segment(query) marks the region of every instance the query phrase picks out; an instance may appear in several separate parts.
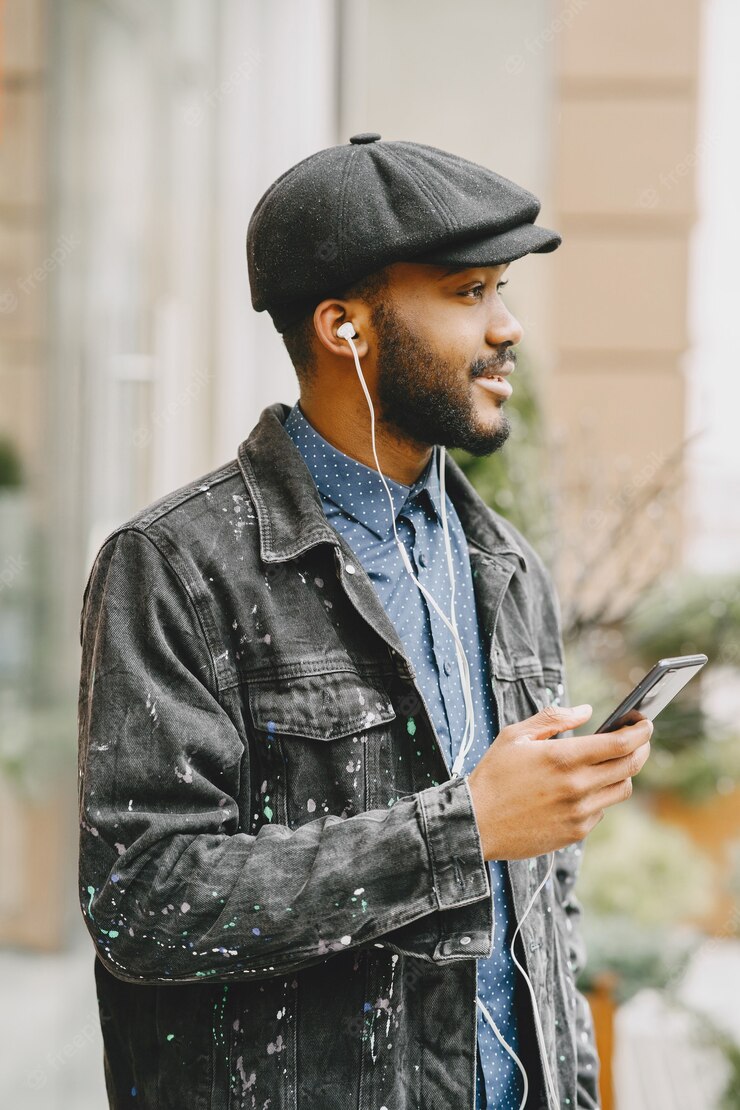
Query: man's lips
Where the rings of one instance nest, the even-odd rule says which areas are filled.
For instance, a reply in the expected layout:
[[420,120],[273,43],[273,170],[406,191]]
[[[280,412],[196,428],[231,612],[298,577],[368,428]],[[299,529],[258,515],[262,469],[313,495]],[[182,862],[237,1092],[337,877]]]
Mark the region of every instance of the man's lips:
[[480,387],[488,392],[505,399],[511,396],[513,389],[510,383],[506,381],[501,377],[479,377],[475,381]]
[[499,367],[497,366],[488,368],[482,372],[481,376],[488,379],[496,377],[499,378],[504,378],[509,376],[515,368],[515,363],[508,359],[503,365]]
[[513,371],[514,366],[511,362],[507,362],[499,372],[492,370],[488,370],[482,375],[478,376],[475,380],[480,386],[488,392],[507,399],[513,393],[513,388],[506,378]]

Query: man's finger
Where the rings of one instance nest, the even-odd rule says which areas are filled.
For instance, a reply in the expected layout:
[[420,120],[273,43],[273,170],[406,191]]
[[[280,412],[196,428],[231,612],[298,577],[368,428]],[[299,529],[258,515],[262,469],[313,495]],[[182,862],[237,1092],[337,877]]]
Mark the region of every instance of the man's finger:
[[653,723],[646,718],[636,723],[611,732],[558,739],[556,743],[563,746],[563,756],[575,764],[596,764],[628,755],[652,737]]

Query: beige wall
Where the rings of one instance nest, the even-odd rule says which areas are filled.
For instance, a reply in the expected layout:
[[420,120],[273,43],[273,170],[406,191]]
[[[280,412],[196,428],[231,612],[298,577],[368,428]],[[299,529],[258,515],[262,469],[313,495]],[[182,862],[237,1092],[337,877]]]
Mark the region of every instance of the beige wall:
[[[558,38],[556,50],[557,89],[553,109],[556,220],[565,240],[555,256],[553,321],[554,369],[548,384],[563,489],[576,492],[562,502],[563,558],[560,569],[564,591],[592,552],[605,544],[617,513],[625,512],[632,496],[644,499],[659,470],[685,439],[684,353],[688,346],[687,299],[690,234],[696,215],[694,179],[697,156],[696,115],[698,44],[701,0],[612,3],[608,0],[586,0]],[[669,566],[682,559],[681,494],[656,512],[624,575],[637,575],[647,553],[660,548]],[[667,467],[674,481],[682,473],[677,461]]]

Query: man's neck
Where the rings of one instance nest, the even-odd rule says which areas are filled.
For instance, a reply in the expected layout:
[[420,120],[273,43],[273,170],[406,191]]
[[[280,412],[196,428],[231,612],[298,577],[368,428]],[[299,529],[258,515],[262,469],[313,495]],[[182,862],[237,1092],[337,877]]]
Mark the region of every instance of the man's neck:
[[[318,433],[338,450],[369,467],[377,470],[372,448],[370,413],[368,408],[364,418],[354,412],[345,412],[343,406],[300,395],[299,404],[300,411]],[[375,424],[375,438],[378,457],[383,475],[407,486],[412,485],[425,469],[432,454],[433,448],[400,440],[388,432],[376,417]]]

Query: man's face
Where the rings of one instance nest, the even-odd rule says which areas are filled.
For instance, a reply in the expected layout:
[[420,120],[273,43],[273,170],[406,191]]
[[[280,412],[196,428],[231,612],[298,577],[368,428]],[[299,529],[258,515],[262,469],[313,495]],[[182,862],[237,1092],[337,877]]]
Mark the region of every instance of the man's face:
[[388,267],[389,283],[373,308],[371,319],[375,334],[376,392],[380,418],[390,430],[421,444],[462,448],[476,456],[490,455],[506,443],[512,426],[503,411],[507,386],[487,388],[479,383],[487,375],[508,375],[514,368],[517,353],[511,348],[522,339],[522,329],[501,300],[501,286],[507,265],[473,268],[452,273],[440,266],[400,263]]

